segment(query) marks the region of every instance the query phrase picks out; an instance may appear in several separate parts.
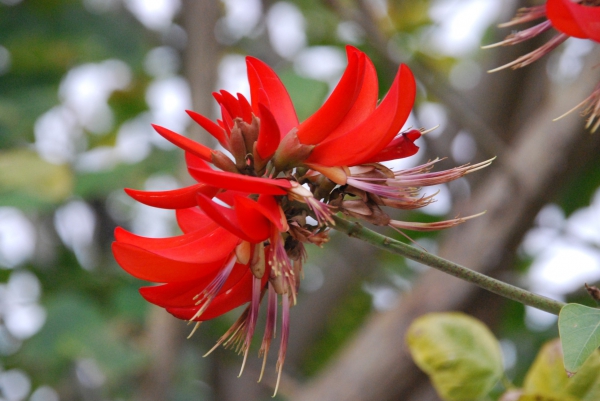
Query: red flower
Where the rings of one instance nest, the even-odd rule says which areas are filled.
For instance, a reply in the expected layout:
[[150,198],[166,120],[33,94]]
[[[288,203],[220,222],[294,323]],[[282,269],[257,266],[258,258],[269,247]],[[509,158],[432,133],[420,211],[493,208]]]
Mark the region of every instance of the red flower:
[[[585,39],[600,42],[600,8],[595,0],[586,0],[575,2],[571,0],[547,0],[546,5],[520,9],[516,17],[511,21],[499,26],[506,27],[542,18],[547,18],[543,22],[525,30],[510,34],[504,41],[483,47],[488,48],[505,45],[513,45],[532,38],[553,27],[560,32],[549,41],[539,48],[507,64],[489,71],[494,72],[509,67],[516,69],[526,66],[539,59],[553,50],[570,37]],[[586,128],[590,127],[595,119],[600,115],[600,83],[594,90],[590,96],[566,114],[586,104],[586,108],[582,111],[582,115],[590,115],[587,122]],[[593,133],[600,125],[600,120],[592,128]]]
[[[289,307],[295,304],[303,262],[306,257],[303,243],[322,245],[328,241],[328,225],[333,225],[332,208],[375,224],[418,230],[438,229],[458,224],[468,218],[430,224],[414,224],[391,220],[380,206],[414,209],[431,202],[433,196],[421,197],[416,186],[427,186],[449,181],[485,166],[490,162],[434,173],[429,172],[435,162],[404,171],[391,171],[377,162],[415,155],[418,149],[414,142],[423,132],[418,130],[399,133],[409,114],[415,97],[416,87],[412,74],[406,66],[401,66],[385,98],[377,105],[377,79],[374,66],[365,54],[348,46],[348,66],[339,83],[323,106],[306,121],[299,123],[289,95],[276,74],[260,60],[247,57],[250,99],[223,91],[213,94],[221,108],[221,119],[214,122],[192,111],[187,113],[214,137],[231,154],[232,158],[162,127],[153,126],[158,133],[185,151],[188,172],[199,183],[178,190],[153,192],[125,190],[131,197],[147,205],[176,210],[177,221],[183,233],[177,237],[157,239],[140,237],[120,228],[116,230],[113,251],[117,262],[134,277],[162,284],[140,289],[145,299],[164,308],[178,318],[198,322],[213,318],[244,304],[250,303],[236,322],[217,343],[236,347],[246,360],[255,328],[261,299],[267,294],[267,322],[259,354],[266,358],[275,330],[278,300],[281,295],[282,328],[277,370],[280,377],[286,352],[289,327]],[[223,171],[213,170],[208,162]]]

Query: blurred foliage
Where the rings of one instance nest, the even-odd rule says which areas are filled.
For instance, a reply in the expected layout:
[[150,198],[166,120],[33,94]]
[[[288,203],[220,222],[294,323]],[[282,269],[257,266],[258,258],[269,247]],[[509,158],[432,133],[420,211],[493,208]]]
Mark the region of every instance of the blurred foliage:
[[[32,338],[12,339],[18,345],[0,359],[0,371],[18,367],[30,376],[34,388],[48,384],[58,391],[62,400],[79,400],[84,392],[96,392],[93,399],[133,399],[150,365],[148,323],[149,307],[136,290],[143,284],[121,272],[110,254],[111,232],[117,224],[132,228],[134,212],[130,204],[116,205],[124,187],[143,189],[150,178],[162,175],[177,176],[184,156],[177,150],[166,150],[152,143],[150,152],[141,161],[134,163],[118,161],[98,169],[81,169],[76,162],[78,157],[93,150],[114,150],[123,124],[149,112],[147,90],[154,78],[144,70],[145,57],[152,48],[171,45],[163,33],[147,29],[118,1],[105,3],[116,4],[116,8],[94,9],[89,4],[103,4],[102,0],[25,0],[12,6],[0,2],[0,53],[5,48],[10,56],[8,70],[0,70],[0,206],[16,207],[25,215],[35,231],[36,249],[30,258],[14,266],[0,266],[0,293],[14,273],[24,270],[35,273],[42,288],[40,303],[46,311],[45,325]],[[108,132],[93,134],[82,128],[82,140],[74,161],[52,164],[36,153],[35,125],[40,116],[62,103],[59,87],[70,70],[78,66],[114,59],[124,61],[132,74],[129,87],[111,93],[107,102],[114,121]],[[316,374],[357,330],[373,309],[373,301],[362,279],[349,285],[348,295],[340,299],[300,363],[300,373],[307,376]],[[390,45],[400,48],[404,59],[416,58],[443,76],[458,62],[456,58],[422,52],[422,33],[432,26],[428,11],[432,2],[389,1],[389,18],[379,19],[380,28],[391,35]],[[215,399],[216,375],[210,361],[201,358],[206,344],[190,341],[182,345],[171,393],[173,400]],[[525,307],[509,302],[499,312],[502,316],[496,329],[500,337],[514,343],[518,356],[517,363],[508,373],[517,384],[521,383],[541,344],[557,334],[554,326],[543,332],[533,332],[525,326]],[[96,220],[92,246],[98,251],[97,264],[91,267],[82,263],[80,251],[62,239],[55,225],[56,211],[75,200],[90,206]],[[304,14],[307,46],[330,46],[342,49],[345,44],[338,31],[341,22],[349,22],[338,16],[327,0],[294,0],[293,4]],[[331,88],[328,83],[300,76],[285,59],[278,73],[289,90],[301,121],[318,108]],[[567,214],[586,205],[600,183],[600,169],[590,168],[571,183],[559,202]],[[399,276],[409,284],[419,276],[419,271],[393,255],[379,254],[368,262],[384,269],[374,269],[369,284]],[[259,55],[278,61],[264,33],[264,25],[260,23],[255,30],[221,52]],[[364,29],[352,22],[356,36],[355,45],[371,56],[378,72],[381,97],[386,93],[394,77],[388,62],[365,37]],[[92,360],[105,378],[98,388],[88,389],[78,376],[82,362]],[[211,342],[227,330],[237,316],[235,312],[202,326],[202,337]],[[440,217],[418,212],[408,212],[398,217],[410,221],[434,222]],[[216,351],[220,363],[241,363],[232,351]],[[435,233],[410,233],[414,240],[428,239],[435,244]],[[351,10],[356,4],[351,0],[338,0],[341,6]],[[321,251],[311,252],[311,263],[319,264]],[[529,267],[528,259],[517,262],[521,272]],[[387,231],[388,236],[407,241],[400,233]]]
[[[429,375],[438,393],[442,399],[450,401],[466,401],[487,399],[489,392],[502,375],[503,367],[499,344],[487,327],[477,320],[467,315],[451,313],[431,313],[414,320],[407,334],[407,342],[415,363]],[[522,388],[515,388],[506,379],[503,384],[507,392],[501,400],[530,401],[592,401],[600,398],[600,350],[595,348],[576,375],[569,375],[564,368],[561,340],[553,339],[542,346],[526,374]]]
[[432,313],[416,318],[407,331],[406,339],[412,358],[419,367],[428,374],[441,398],[447,401],[461,401],[481,399],[487,395],[502,376],[503,368],[503,362],[499,343],[488,328],[478,320],[462,313]]

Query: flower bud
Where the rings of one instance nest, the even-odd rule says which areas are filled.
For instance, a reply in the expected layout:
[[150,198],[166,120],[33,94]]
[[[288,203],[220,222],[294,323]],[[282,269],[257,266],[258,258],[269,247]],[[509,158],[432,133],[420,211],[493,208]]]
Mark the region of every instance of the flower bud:
[[275,168],[279,171],[283,171],[291,169],[301,164],[310,154],[314,148],[314,145],[305,145],[300,143],[297,134],[297,129],[293,128],[281,141],[274,155],[273,160]]

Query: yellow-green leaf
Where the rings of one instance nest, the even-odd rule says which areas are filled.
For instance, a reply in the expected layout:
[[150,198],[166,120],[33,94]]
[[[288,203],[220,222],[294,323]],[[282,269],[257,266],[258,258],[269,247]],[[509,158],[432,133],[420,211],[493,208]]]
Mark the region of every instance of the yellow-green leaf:
[[600,351],[593,352],[577,374],[571,377],[567,375],[563,365],[563,355],[560,341],[556,339],[544,345],[529,370],[524,381],[523,393],[531,398],[520,398],[519,401],[529,401],[534,396],[542,397],[542,401],[595,401],[600,400]]
[[592,308],[578,304],[568,304],[560,310],[558,325],[561,341],[564,352],[564,366],[566,370],[572,373],[576,373],[586,360],[600,345],[600,309]]
[[412,323],[407,334],[407,342],[412,356],[416,364],[429,375],[440,397],[447,401],[463,401],[476,400],[488,394],[502,375],[503,367],[501,352],[498,342],[488,328],[478,320],[461,313],[434,313],[422,316]]

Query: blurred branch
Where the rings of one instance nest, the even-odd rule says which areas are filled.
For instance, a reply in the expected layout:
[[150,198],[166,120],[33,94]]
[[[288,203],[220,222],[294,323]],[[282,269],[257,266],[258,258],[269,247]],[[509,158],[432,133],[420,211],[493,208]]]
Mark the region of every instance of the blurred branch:
[[[217,71],[219,46],[214,37],[215,25],[219,15],[220,2],[214,1],[206,1],[184,0],[182,11],[182,23],[187,35],[187,45],[184,56],[183,71],[188,81],[192,94],[193,110],[205,115],[211,115],[213,108],[213,100],[211,96],[217,77]],[[172,316],[160,308],[153,308],[148,316],[147,329],[148,336],[147,341],[151,359],[151,364],[143,379],[137,399],[147,401],[162,401],[170,398],[171,381],[176,371],[182,344],[185,339],[184,326]],[[207,143],[213,139],[195,123],[190,126],[191,136],[200,142]]]
[[364,227],[359,222],[351,222],[334,215],[335,224],[332,228],[345,233],[349,236],[365,241],[383,250],[401,255],[407,258],[431,267],[475,285],[501,296],[544,311],[557,315],[565,304],[561,302],[536,294],[477,272],[465,267],[427,252],[375,232]]
[[[514,150],[504,156],[510,170],[494,168],[487,172],[487,178],[473,194],[469,202],[459,212],[464,215],[487,209],[487,214],[455,229],[445,239],[440,250],[440,256],[487,274],[497,271],[514,251],[539,210],[556,193],[562,182],[577,174],[577,168],[593,158],[600,146],[600,136],[582,135],[583,120],[575,114],[555,123],[551,119],[569,108],[574,99],[585,98],[599,77],[599,72],[590,68],[600,62],[600,51],[587,59],[583,71],[589,72],[569,87],[570,96],[564,96],[565,88],[554,84],[538,109],[519,130]],[[453,280],[435,271],[427,271],[419,280],[411,292],[400,299],[393,309],[373,316],[322,374],[301,388],[291,400],[297,401],[320,400],[353,401],[405,399],[423,377],[413,364],[403,343],[404,334],[413,318],[432,311],[464,309],[472,303],[478,293],[475,287],[460,280]]]

